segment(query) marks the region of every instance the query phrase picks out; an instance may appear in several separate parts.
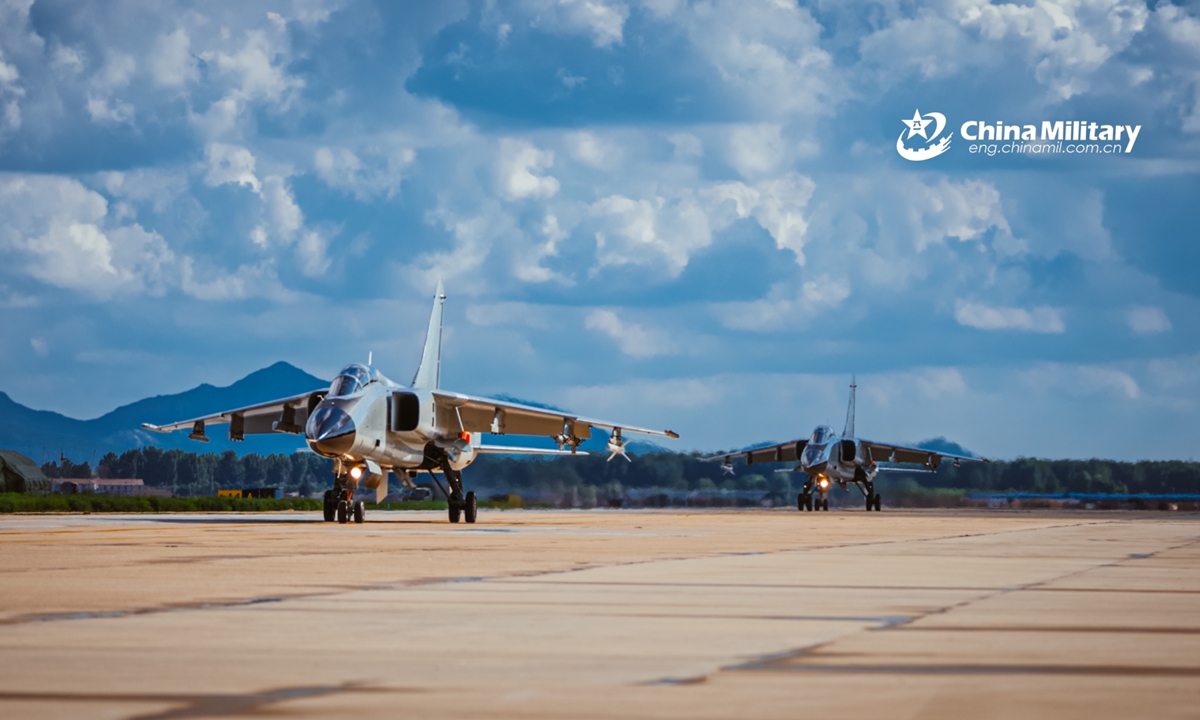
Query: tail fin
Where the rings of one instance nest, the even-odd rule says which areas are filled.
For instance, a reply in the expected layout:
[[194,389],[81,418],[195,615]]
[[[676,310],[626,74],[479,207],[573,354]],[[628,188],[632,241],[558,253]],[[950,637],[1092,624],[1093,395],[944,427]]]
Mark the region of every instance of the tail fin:
[[856,401],[856,378],[852,377],[851,389],[845,428],[842,434],[842,438],[851,438],[855,437],[855,423]]
[[433,390],[439,388],[440,378],[440,367],[441,339],[443,324],[443,308],[446,297],[444,292],[443,283],[439,280],[436,290],[432,312],[430,318],[421,361],[412,384],[413,389]]

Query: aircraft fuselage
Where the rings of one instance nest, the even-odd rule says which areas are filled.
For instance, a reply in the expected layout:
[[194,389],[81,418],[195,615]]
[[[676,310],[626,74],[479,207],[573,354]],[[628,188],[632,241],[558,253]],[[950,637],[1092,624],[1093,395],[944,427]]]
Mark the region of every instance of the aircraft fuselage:
[[832,485],[836,484],[845,490],[847,483],[870,483],[878,472],[878,468],[865,445],[854,438],[840,438],[824,425],[817,427],[799,455],[799,469],[806,474],[805,492],[825,500]]
[[[329,395],[320,400],[310,415],[304,429],[306,442],[314,453],[333,459],[337,465],[335,472],[354,487],[364,478],[366,488],[375,489],[372,476],[394,471],[405,481],[410,477],[406,471],[442,471],[446,466],[455,471],[461,471],[476,459],[480,437],[460,430],[455,415],[439,408],[431,392],[412,389],[397,385],[376,374],[362,387],[352,392],[333,396],[337,381]],[[347,376],[348,367],[338,378]]]

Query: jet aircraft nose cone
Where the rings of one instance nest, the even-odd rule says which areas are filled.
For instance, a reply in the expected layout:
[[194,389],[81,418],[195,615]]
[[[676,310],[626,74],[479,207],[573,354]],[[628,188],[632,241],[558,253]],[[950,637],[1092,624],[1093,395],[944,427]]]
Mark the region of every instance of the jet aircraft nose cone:
[[332,457],[346,453],[355,441],[355,427],[351,416],[341,408],[327,406],[318,408],[306,423],[306,436],[314,450],[320,454]]

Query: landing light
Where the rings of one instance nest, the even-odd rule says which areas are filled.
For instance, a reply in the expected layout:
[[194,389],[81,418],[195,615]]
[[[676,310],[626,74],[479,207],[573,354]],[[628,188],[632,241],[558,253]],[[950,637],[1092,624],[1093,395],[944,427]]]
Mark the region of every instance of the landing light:
[[363,473],[362,467],[357,466],[350,469],[350,476],[355,480],[360,479]]
[[829,480],[823,477],[819,479],[819,484],[822,489],[827,488],[829,485]]

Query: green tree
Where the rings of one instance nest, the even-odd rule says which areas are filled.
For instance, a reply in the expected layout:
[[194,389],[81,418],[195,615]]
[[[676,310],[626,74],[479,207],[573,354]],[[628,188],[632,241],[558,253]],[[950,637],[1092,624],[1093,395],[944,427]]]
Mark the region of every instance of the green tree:
[[275,453],[268,456],[266,460],[266,473],[265,486],[269,487],[286,488],[291,478],[291,461],[288,456],[280,453]]
[[127,450],[120,455],[113,473],[113,477],[128,479],[141,477],[140,473],[143,466],[143,454],[141,448]]
[[119,457],[113,452],[107,452],[101,459],[97,468],[97,473],[100,478],[115,478],[120,477],[116,474],[119,466]]
[[140,473],[146,485],[161,487],[172,487],[175,483],[175,456],[155,446],[143,447]]
[[233,450],[226,450],[218,458],[214,472],[215,478],[219,487],[230,488],[238,488],[243,485],[245,478],[242,461]]
[[266,461],[264,457],[256,453],[250,453],[242,457],[242,462],[244,482],[244,487],[263,487],[266,480]]

